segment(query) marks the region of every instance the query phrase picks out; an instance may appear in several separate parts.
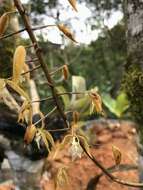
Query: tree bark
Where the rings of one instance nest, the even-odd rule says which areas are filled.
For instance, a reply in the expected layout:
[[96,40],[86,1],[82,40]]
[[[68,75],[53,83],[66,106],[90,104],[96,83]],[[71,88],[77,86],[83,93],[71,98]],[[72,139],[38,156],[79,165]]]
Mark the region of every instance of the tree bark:
[[138,148],[139,154],[140,178],[142,182],[143,180],[143,1],[141,0],[126,0],[125,11],[126,22],[127,38],[127,62],[125,66],[126,72],[123,83],[124,87],[126,91],[131,104],[131,112],[133,117],[138,124],[138,128],[137,129],[139,135]]

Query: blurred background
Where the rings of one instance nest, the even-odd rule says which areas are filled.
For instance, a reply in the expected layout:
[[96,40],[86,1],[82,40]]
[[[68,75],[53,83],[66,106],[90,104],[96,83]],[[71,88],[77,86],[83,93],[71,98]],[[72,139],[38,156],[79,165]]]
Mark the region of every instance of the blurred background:
[[[66,95],[61,97],[61,105],[70,121],[71,119],[71,111],[78,111],[80,114],[80,124],[82,132],[86,134],[94,148],[92,150],[105,165],[109,166],[113,165],[114,160],[111,153],[111,144],[116,143],[124,153],[128,151],[129,146],[133,148],[122,157],[125,162],[136,163],[136,159],[137,155],[134,140],[136,134],[135,125],[129,121],[131,119],[129,102],[122,86],[122,82],[124,74],[124,68],[127,56],[125,27],[124,6],[123,0],[77,0],[77,12],[74,11],[67,0],[22,0],[29,16],[32,27],[34,27],[64,23],[75,36],[77,43],[73,42],[62,34],[55,25],[33,31],[42,49],[44,55],[44,59],[55,82],[56,88],[58,93],[76,92],[84,92],[93,89],[101,95],[105,117],[95,112],[90,113],[90,102],[88,96],[84,94],[77,95],[73,94]],[[58,163],[48,160],[45,165],[45,158],[48,154],[44,147],[40,150],[33,144],[23,149],[23,137],[26,126],[21,126],[17,121],[17,117],[20,104],[9,104],[6,100],[3,104],[1,100],[0,105],[0,150],[1,170],[0,175],[2,184],[6,181],[8,187],[0,186],[1,190],[13,189],[29,190],[36,189],[53,189],[53,183],[52,179],[59,164],[59,163],[66,164],[70,162],[68,157],[65,152],[59,155],[59,159]],[[27,63],[30,70],[39,64],[37,60],[30,40],[26,32],[22,32],[9,38],[2,39],[0,42],[0,78],[7,78],[12,76],[13,53],[18,45],[24,45],[27,49]],[[82,189],[92,190],[95,188],[95,184],[90,183],[93,176],[100,171],[93,169],[94,165],[90,164],[85,157],[79,162],[75,162],[78,166],[79,173],[82,173],[81,178],[74,175],[75,171],[75,164],[71,164],[70,176],[74,185],[64,189],[73,190]],[[31,79],[29,84],[24,81],[22,86],[31,96],[32,101],[52,96],[41,68],[31,73]],[[22,21],[18,13],[14,13],[11,17],[9,26],[5,34],[6,35],[24,28]],[[45,101],[40,103],[35,104],[34,111],[35,117],[32,119],[35,121],[40,118],[36,115],[40,109],[44,115],[50,111],[53,107],[53,101]],[[46,124],[48,129],[52,129],[63,128],[63,123],[56,112],[50,117],[46,118]],[[12,0],[0,0],[0,14],[9,11],[14,10],[14,6]],[[109,180],[104,179],[97,189],[104,189],[108,185],[110,190],[119,189],[129,189],[125,187],[110,185]],[[58,68],[64,65],[68,65],[70,75],[66,81],[60,69],[57,73]],[[63,132],[57,132],[52,134],[56,142],[63,137]],[[17,96],[17,94],[10,89],[8,89],[17,102],[21,101]],[[136,179],[137,175],[134,171],[124,177],[131,177],[131,179]],[[104,156],[105,152],[108,155]],[[86,169],[86,174],[83,173]]]

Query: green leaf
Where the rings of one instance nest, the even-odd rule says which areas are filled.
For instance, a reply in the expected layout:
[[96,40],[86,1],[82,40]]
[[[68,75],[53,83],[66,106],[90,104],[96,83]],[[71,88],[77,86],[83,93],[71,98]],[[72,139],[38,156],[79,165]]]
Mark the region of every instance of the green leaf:
[[85,96],[79,99],[72,101],[68,107],[67,106],[67,110],[76,111],[78,111],[80,113],[81,117],[84,116],[91,114],[90,113],[90,100],[88,95],[85,95]]
[[116,107],[115,105],[116,113],[117,111],[119,118],[123,113],[123,112],[127,110],[129,106],[129,101],[127,99],[127,95],[123,92],[119,94],[116,101]]
[[128,109],[129,105],[129,100],[128,102],[127,97],[125,93],[124,92],[120,92],[120,94],[116,97],[118,98],[114,99],[109,95],[107,94],[103,94],[102,96],[102,100],[104,104],[110,111],[111,112],[117,116],[117,117],[121,117],[124,112]]

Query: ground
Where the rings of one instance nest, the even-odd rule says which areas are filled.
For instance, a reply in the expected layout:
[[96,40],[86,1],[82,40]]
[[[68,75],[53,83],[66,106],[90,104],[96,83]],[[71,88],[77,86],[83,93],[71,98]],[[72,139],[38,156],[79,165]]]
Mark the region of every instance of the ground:
[[[91,130],[92,136],[91,142],[92,144],[96,142],[95,147],[90,149],[92,153],[104,166],[108,167],[113,166],[115,162],[113,156],[112,149],[112,145],[116,145],[120,149],[122,153],[122,160],[121,164],[129,164],[133,166],[137,164],[136,137],[136,132],[135,127],[132,123],[128,122],[117,122],[113,123],[108,121],[108,125],[106,128],[106,124],[97,124],[95,123]],[[94,164],[91,160],[90,161],[85,154],[81,159],[76,160],[76,161],[72,163],[67,150],[60,153],[56,161],[48,160],[51,164],[47,172],[43,176],[43,180],[42,178],[41,185],[43,190],[54,190],[54,181],[52,175],[54,175],[56,169],[62,165],[68,166],[69,182],[67,186],[59,188],[57,189],[68,190],[96,190],[94,189],[101,190],[126,190],[130,188],[114,183],[106,177],[101,177],[98,183],[96,189],[93,182],[87,189],[87,186],[90,180],[101,172]],[[138,175],[136,170],[117,172],[114,174],[125,180],[130,181],[134,181],[134,182],[138,181]],[[132,188],[134,190],[137,188]]]
[[[90,137],[90,142],[93,146],[91,149],[92,154],[107,168],[114,165],[115,163],[113,156],[112,149],[112,145],[116,146],[121,150],[122,154],[122,160],[121,164],[128,164],[131,166],[137,165],[137,161],[136,138],[136,133],[135,126],[132,122],[124,121],[119,122],[117,121],[110,121],[106,122],[97,122],[99,123],[94,122],[87,133]],[[125,190],[129,189],[136,190],[136,188],[127,187],[114,183],[105,176],[101,177],[95,188],[95,180],[90,180],[102,172],[95,165],[87,156],[83,154],[82,158],[72,162],[67,149],[58,154],[57,158],[53,161],[49,156],[45,165],[45,169],[43,174],[41,180],[40,184],[41,190],[55,190],[54,183],[54,177],[57,170],[60,166],[67,166],[68,170],[68,183],[65,187],[57,188],[57,190],[96,190],[94,189],[101,190]],[[127,168],[126,171],[120,171],[113,174],[120,178],[128,181],[137,182],[138,180],[138,174],[136,169],[127,171]],[[9,190],[13,189],[13,186],[7,185],[0,185],[0,190]]]

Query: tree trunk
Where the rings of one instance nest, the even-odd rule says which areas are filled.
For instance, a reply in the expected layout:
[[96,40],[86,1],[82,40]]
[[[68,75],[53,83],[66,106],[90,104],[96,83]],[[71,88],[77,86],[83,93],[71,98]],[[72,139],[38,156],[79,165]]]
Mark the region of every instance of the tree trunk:
[[126,10],[125,10],[127,33],[127,63],[125,66],[126,72],[123,84],[126,91],[131,104],[131,109],[132,115],[137,123],[138,123],[138,129],[137,129],[139,136],[138,146],[139,156],[139,161],[140,167],[139,167],[141,171],[140,173],[141,181],[143,181],[143,1],[141,0],[126,0],[126,6],[125,4]]

